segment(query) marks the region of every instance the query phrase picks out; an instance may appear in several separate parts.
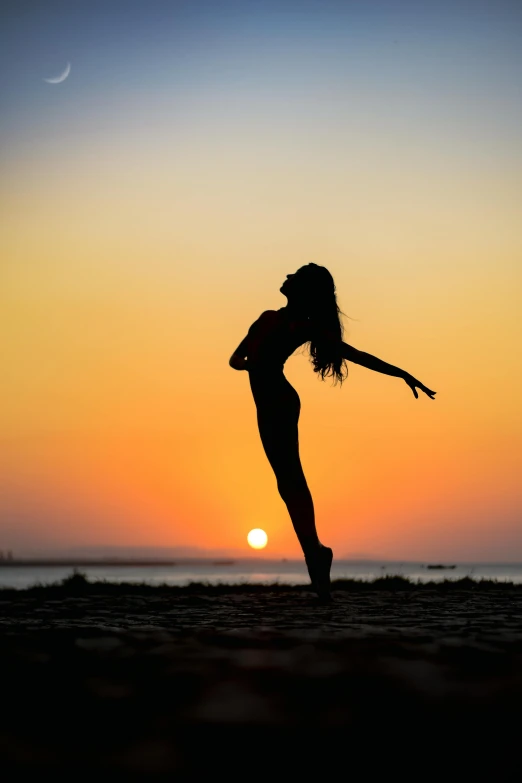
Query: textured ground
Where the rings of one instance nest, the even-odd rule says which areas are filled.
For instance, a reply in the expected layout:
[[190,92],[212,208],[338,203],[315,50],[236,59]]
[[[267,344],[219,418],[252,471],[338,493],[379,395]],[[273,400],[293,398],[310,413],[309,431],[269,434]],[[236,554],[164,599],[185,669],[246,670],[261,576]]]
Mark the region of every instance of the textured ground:
[[229,778],[280,773],[313,776],[335,773],[341,764],[344,778],[355,771],[370,779],[387,772],[425,778],[454,770],[456,778],[465,773],[519,781],[519,750],[522,708],[522,588],[464,583],[460,586],[414,586],[392,580],[375,586],[339,585],[331,605],[320,606],[305,589],[237,587],[170,589],[85,584],[80,578],[64,588],[0,592],[0,669],[1,675],[0,750],[3,767],[18,772],[119,775],[127,779],[201,779],[224,772]]

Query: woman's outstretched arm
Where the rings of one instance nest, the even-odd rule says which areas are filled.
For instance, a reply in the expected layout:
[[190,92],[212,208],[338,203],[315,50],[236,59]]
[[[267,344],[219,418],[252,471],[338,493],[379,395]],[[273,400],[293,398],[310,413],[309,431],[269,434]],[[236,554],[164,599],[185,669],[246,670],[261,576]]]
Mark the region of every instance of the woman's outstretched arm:
[[343,358],[377,372],[403,379],[411,389],[415,397],[418,398],[417,387],[432,399],[434,399],[436,392],[429,389],[423,384],[408,373],[400,368],[385,362],[370,354],[358,350],[348,344],[343,342]]

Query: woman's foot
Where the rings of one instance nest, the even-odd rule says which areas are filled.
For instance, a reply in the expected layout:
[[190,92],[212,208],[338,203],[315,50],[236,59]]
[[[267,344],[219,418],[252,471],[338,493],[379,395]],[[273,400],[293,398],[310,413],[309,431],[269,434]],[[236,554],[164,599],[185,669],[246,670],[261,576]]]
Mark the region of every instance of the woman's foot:
[[333,557],[333,552],[331,548],[321,545],[318,548],[304,556],[313,588],[322,601],[331,601],[330,588],[330,573]]

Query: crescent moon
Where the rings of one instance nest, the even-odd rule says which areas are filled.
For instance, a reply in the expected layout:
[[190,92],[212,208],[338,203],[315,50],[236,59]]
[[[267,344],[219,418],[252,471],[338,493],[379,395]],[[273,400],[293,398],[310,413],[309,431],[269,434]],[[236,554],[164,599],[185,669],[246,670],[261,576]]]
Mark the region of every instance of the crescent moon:
[[71,68],[71,64],[68,62],[65,69],[58,77],[54,78],[48,78],[50,79],[45,78],[44,81],[51,84],[57,84],[63,82],[68,76],[70,72]]

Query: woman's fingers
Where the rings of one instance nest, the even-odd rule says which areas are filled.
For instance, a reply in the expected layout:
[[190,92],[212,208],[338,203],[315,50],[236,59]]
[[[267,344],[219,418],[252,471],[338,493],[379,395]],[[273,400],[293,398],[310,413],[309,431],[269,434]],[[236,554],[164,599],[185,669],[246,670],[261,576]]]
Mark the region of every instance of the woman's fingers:
[[435,399],[436,392],[430,389],[423,384],[415,378],[409,374],[405,374],[404,379],[413,392],[415,398],[418,399],[418,395],[417,388],[423,391],[431,399]]
[[407,380],[407,384],[411,389],[416,399],[418,399],[417,387],[420,389],[428,396],[434,400],[436,392],[429,389],[423,384],[419,381],[411,377],[411,380]]
[[411,380],[409,379],[406,380],[407,384],[410,388],[416,399],[417,397],[418,399],[418,394],[416,390],[416,386],[419,385],[419,382],[416,382],[415,379],[411,378]]

